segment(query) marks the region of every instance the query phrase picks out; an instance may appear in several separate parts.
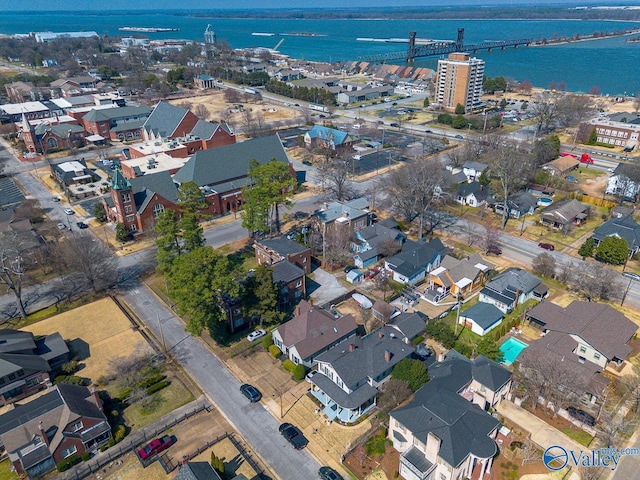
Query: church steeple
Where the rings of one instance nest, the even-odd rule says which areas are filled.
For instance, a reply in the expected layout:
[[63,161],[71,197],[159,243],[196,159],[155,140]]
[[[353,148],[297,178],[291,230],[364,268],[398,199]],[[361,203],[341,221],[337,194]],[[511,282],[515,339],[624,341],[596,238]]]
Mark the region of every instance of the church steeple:
[[127,190],[131,189],[131,185],[127,178],[123,174],[120,168],[115,168],[113,176],[111,180],[111,188],[114,190]]

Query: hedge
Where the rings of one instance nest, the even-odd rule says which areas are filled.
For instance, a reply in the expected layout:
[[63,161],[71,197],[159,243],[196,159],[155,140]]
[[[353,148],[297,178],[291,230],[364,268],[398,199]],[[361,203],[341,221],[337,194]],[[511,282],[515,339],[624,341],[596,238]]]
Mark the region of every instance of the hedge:
[[291,360],[287,359],[282,362],[282,367],[287,371],[293,374],[294,370],[296,367],[296,366]]
[[56,468],[58,472],[63,472],[67,470],[81,461],[81,459],[74,453],[66,459],[56,464]]
[[412,342],[413,345],[417,345],[423,342],[424,340],[424,336],[420,335],[421,336],[416,337]]
[[282,353],[282,351],[275,345],[270,345],[268,348],[268,350],[271,355],[274,359],[278,358]]
[[166,377],[165,375],[158,373],[159,374],[155,374],[148,378],[140,382],[139,385],[140,388],[146,388],[151,387],[151,386],[164,380]]
[[165,388],[170,385],[171,382],[167,380],[163,380],[147,388],[146,391],[148,395],[151,395]]
[[297,364],[293,370],[293,376],[294,380],[298,381],[303,380],[306,374],[306,369],[304,365],[302,364]]
[[113,432],[113,437],[114,443],[118,443],[124,439],[126,435],[126,427],[123,425],[118,425]]

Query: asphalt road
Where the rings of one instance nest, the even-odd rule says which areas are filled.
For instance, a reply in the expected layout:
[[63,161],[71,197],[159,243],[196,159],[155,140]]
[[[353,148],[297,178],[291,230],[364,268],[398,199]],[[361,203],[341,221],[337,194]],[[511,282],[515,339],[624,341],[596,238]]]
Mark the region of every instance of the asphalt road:
[[121,288],[122,297],[141,320],[165,346],[167,350],[209,397],[220,411],[251,445],[258,454],[282,480],[296,480],[317,478],[317,473],[320,466],[306,450],[296,451],[278,432],[279,424],[262,403],[251,404],[239,391],[240,384],[221,361],[204,345],[200,339],[187,334],[181,321],[145,286],[133,279],[126,287]]

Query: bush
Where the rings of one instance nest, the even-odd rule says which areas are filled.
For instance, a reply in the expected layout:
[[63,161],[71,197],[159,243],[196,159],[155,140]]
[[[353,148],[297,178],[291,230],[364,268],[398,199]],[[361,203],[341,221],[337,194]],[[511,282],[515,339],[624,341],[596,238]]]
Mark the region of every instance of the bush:
[[70,375],[74,373],[78,370],[78,362],[75,360],[71,360],[71,361],[64,363],[61,367],[62,372],[68,375]]
[[421,335],[421,336],[416,337],[412,342],[413,345],[418,345],[424,341],[424,336]]
[[384,455],[386,448],[387,442],[386,433],[386,429],[383,428],[377,435],[368,440],[365,444],[365,451],[368,456],[376,455],[380,456]]
[[157,383],[147,388],[146,391],[148,395],[151,395],[165,388],[170,385],[171,382],[167,380],[163,380],[163,381]]
[[56,376],[54,380],[54,384],[62,384],[60,383],[69,384],[83,386],[84,384],[84,379],[80,377],[73,375],[58,375],[60,376]]
[[274,359],[279,358],[282,353],[282,351],[275,345],[270,345],[268,348],[268,350],[271,355]]
[[166,378],[166,376],[159,373],[155,374],[148,378],[140,382],[139,385],[140,388],[147,388],[162,381]]
[[81,456],[81,460],[84,462],[88,461],[91,457],[91,456],[90,452],[84,452]]
[[282,362],[282,367],[287,371],[293,374],[294,370],[296,367],[296,366],[291,360],[287,359]]
[[118,425],[113,432],[113,438],[114,444],[121,442],[125,437],[126,435],[126,427],[123,425]]
[[293,376],[294,380],[298,381],[303,380],[306,374],[306,369],[304,365],[302,364],[297,364],[293,370]]
[[391,376],[393,378],[405,382],[414,393],[416,391],[421,387],[428,382],[429,378],[424,363],[418,360],[407,359],[402,360],[393,368]]
[[261,343],[263,347],[264,348],[268,350],[273,344],[273,340],[272,333],[268,333],[262,340]]
[[80,458],[75,454],[72,454],[71,456],[60,462],[56,463],[56,468],[59,472],[63,472],[67,470],[76,464],[80,462]]
[[213,468],[221,475],[225,474],[224,473],[224,461],[220,458],[216,456],[214,452],[211,452],[211,458],[210,463]]

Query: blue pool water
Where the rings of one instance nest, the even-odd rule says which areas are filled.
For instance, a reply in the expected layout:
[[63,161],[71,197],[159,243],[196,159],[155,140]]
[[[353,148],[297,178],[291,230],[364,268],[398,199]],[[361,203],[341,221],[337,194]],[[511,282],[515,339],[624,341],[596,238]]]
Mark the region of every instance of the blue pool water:
[[517,358],[522,351],[529,346],[527,344],[513,337],[509,337],[498,349],[503,353],[503,358],[501,363],[507,365],[511,365]]

